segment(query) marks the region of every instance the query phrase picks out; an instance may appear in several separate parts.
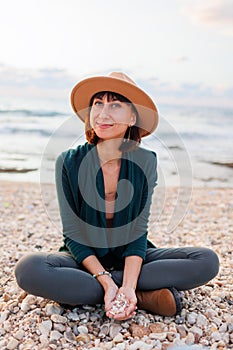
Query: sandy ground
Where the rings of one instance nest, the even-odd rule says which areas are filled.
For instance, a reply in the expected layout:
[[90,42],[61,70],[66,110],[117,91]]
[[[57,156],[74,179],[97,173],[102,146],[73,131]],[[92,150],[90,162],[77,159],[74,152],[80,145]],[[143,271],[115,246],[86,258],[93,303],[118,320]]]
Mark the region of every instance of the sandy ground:
[[[62,238],[55,225],[50,220],[41,199],[40,188],[38,184],[6,182],[2,181],[0,185],[0,256],[1,264],[0,277],[1,281],[0,294],[0,349],[86,349],[90,348],[127,350],[134,349],[165,349],[175,346],[187,345],[194,349],[201,346],[213,349],[233,349],[233,293],[232,289],[233,279],[232,271],[233,261],[233,189],[203,188],[194,188],[189,206],[187,207],[184,197],[180,199],[181,214],[187,211],[186,215],[180,224],[174,223],[173,211],[176,206],[178,192],[176,188],[170,188],[166,190],[166,200],[162,201],[163,193],[155,192],[150,221],[150,238],[158,246],[166,247],[175,246],[205,246],[214,249],[219,256],[221,264],[220,272],[217,277],[205,286],[183,293],[183,309],[181,315],[175,317],[165,318],[147,313],[139,310],[134,318],[126,322],[113,322],[106,318],[102,306],[86,306],[72,310],[64,309],[52,301],[28,295],[18,288],[13,273],[14,267],[19,258],[28,252],[47,251],[53,251],[58,249],[62,242]],[[172,226],[176,228],[171,232],[167,229]],[[158,205],[160,199],[162,204]]]

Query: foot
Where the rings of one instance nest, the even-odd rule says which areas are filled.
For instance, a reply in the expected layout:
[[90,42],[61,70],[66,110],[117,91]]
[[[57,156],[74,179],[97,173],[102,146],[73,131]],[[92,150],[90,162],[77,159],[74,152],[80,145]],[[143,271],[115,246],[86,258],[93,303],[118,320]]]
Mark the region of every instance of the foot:
[[175,288],[162,288],[164,289],[149,291],[137,291],[138,305],[139,308],[144,309],[150,312],[163,316],[173,316],[181,311],[181,303],[179,295]]

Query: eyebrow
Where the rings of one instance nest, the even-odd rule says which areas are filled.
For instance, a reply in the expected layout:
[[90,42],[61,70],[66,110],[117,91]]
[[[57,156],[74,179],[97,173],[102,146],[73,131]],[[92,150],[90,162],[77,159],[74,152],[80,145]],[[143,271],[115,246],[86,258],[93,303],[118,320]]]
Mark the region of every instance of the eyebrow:
[[[119,98],[116,96],[115,95],[111,96],[107,95],[107,102],[117,101],[121,102]],[[103,100],[103,99],[105,95],[101,96],[97,96],[93,99],[96,100],[96,99],[99,100]]]

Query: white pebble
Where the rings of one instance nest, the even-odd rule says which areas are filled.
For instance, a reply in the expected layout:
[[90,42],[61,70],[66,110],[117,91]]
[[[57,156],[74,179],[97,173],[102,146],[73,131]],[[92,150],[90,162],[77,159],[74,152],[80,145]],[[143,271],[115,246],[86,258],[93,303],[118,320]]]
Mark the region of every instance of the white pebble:
[[74,321],[78,321],[79,320],[79,316],[76,312],[72,312],[68,314],[67,317],[69,320]]
[[0,317],[0,323],[1,325],[4,321],[5,322],[9,315],[9,311],[8,310],[6,311],[1,312]]
[[109,329],[109,336],[113,339],[122,329],[121,325],[116,323],[115,323],[111,325]]
[[145,342],[141,341],[136,341],[136,342],[130,345],[129,344],[128,350],[150,350],[154,347],[153,346],[152,344],[146,344]]
[[167,335],[167,333],[165,332],[162,332],[158,333],[150,333],[149,337],[152,339],[158,340],[162,341],[166,339]]
[[201,314],[200,313],[197,317],[196,323],[198,327],[202,328],[203,327],[207,326],[208,322],[207,318],[203,315]]
[[119,333],[113,338],[113,342],[115,343],[119,343],[123,342],[123,335],[120,333]]
[[66,326],[64,324],[58,323],[54,323],[53,325],[53,329],[59,331],[60,332],[64,332],[66,330]]
[[53,314],[51,317],[51,320],[56,323],[60,323],[63,324],[67,322],[67,318],[63,316],[57,314]]
[[193,333],[189,332],[185,339],[185,343],[188,345],[193,345],[195,342],[195,338]]
[[214,331],[211,336],[211,338],[215,341],[220,341],[222,339],[221,335],[218,331]]
[[88,334],[88,328],[86,326],[82,326],[82,325],[78,327],[78,332],[81,334]]
[[187,316],[187,320],[190,325],[192,325],[196,323],[197,315],[196,313],[192,312],[190,313],[188,313]]
[[46,321],[42,321],[42,322],[39,326],[39,331],[40,331],[42,336],[46,338],[47,336],[48,338],[49,332],[50,332],[52,328],[52,324],[51,320],[44,320]]
[[122,342],[117,344],[116,343],[115,349],[118,350],[125,350],[126,348],[126,344]]
[[23,339],[24,335],[25,337],[25,332],[23,330],[19,330],[14,334],[16,335],[14,335],[16,339],[20,340]]
[[58,314],[60,315],[62,313],[63,309],[59,306],[52,304],[47,304],[45,308],[45,312],[47,316],[50,316],[54,314]]
[[50,341],[57,340],[58,340],[63,336],[59,331],[53,330],[52,330],[50,334]]
[[19,343],[19,341],[14,338],[10,338],[9,342],[8,343],[6,348],[8,349],[6,350],[11,350],[16,349]]

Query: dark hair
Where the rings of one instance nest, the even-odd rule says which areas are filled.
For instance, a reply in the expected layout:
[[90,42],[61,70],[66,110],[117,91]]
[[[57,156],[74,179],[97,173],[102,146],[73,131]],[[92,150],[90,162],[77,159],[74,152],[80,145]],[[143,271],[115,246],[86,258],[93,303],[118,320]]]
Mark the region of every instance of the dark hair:
[[[97,98],[102,99],[104,95],[107,95],[107,98],[108,102],[111,101],[117,100],[121,102],[128,103],[131,105],[132,110],[136,117],[136,125],[134,125],[130,127],[128,127],[125,133],[123,142],[119,149],[123,152],[125,152],[131,150],[138,144],[141,142],[140,128],[137,125],[136,127],[139,116],[137,111],[135,107],[130,100],[120,94],[114,92],[106,91],[102,91],[93,95],[90,101],[89,106],[89,110],[87,116],[85,120],[85,128],[86,138],[89,143],[92,144],[96,145],[98,142],[99,138],[91,127],[90,124],[90,111],[93,104],[95,98]],[[134,142],[129,142],[132,141]]]

